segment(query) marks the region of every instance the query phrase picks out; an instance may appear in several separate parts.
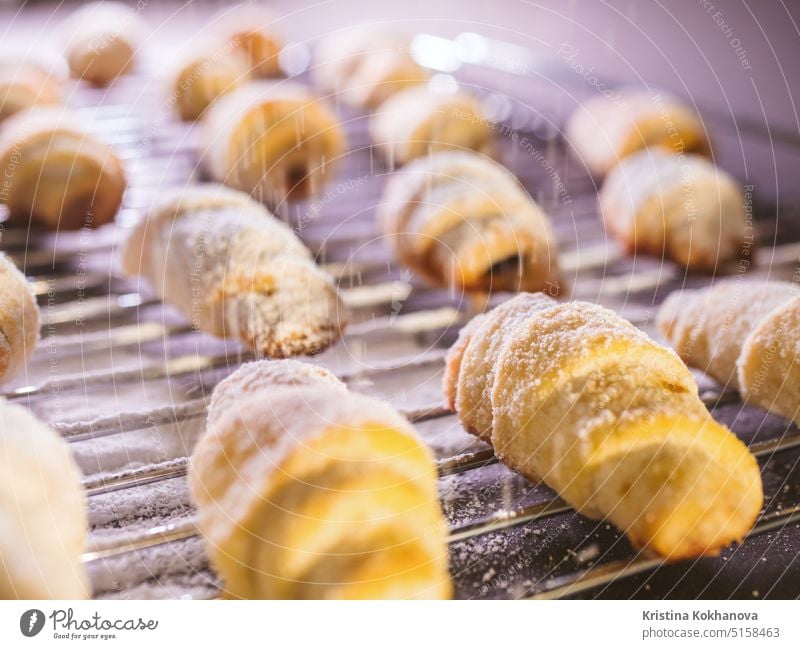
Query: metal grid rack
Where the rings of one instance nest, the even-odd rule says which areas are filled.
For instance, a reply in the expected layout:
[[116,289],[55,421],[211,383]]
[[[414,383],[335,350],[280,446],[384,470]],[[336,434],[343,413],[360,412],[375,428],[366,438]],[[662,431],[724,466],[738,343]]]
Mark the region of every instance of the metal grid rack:
[[[319,201],[282,208],[278,215],[290,222],[338,280],[355,317],[342,342],[315,359],[357,390],[385,398],[407,415],[438,455],[442,504],[451,525],[451,569],[458,597],[796,597],[800,565],[800,434],[783,420],[743,406],[734,393],[719,393],[709,381],[699,376],[703,397],[715,415],[747,441],[763,466],[766,508],[747,541],[715,558],[666,566],[632,550],[625,539],[605,522],[591,521],[573,512],[546,487],[529,483],[496,462],[490,448],[462,432],[456,417],[442,406],[439,385],[444,354],[460,326],[477,307],[464,296],[426,287],[388,257],[373,215],[388,168],[370,148],[366,117],[340,105],[351,148],[342,170]],[[215,597],[219,590],[196,532],[185,484],[186,459],[202,427],[206,401],[214,385],[250,356],[240,346],[195,332],[168,306],[151,297],[145,285],[121,277],[115,259],[126,232],[158,190],[198,179],[195,129],[178,124],[164,107],[159,88],[146,77],[132,75],[105,91],[77,88],[70,103],[123,157],[132,179],[117,224],[96,231],[60,234],[4,229],[0,245],[31,278],[44,311],[41,344],[24,379],[6,389],[5,397],[25,403],[69,439],[84,473],[92,528],[91,546],[84,555],[97,597]],[[561,264],[577,298],[601,302],[649,331],[655,307],[671,289],[709,282],[660,260],[623,258],[606,236],[595,210],[595,184],[571,158],[558,132],[564,115],[586,89],[564,71],[549,66],[523,74],[490,69],[487,62],[474,62],[460,69],[457,79],[479,92],[504,128],[499,128],[504,160],[552,217],[561,253]],[[760,239],[780,242],[751,274],[792,277],[800,248],[791,227],[766,220],[757,224]],[[562,96],[537,91],[557,77]],[[768,138],[771,133],[754,128],[754,137]]]

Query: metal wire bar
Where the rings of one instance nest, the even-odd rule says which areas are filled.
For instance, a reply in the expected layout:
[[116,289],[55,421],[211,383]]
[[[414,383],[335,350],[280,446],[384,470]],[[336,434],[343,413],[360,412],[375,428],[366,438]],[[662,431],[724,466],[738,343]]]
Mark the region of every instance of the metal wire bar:
[[[42,327],[50,329],[67,325],[80,326],[93,323],[101,323],[133,313],[139,309],[163,304],[158,298],[147,298],[134,291],[116,295],[111,294],[97,297],[90,297],[59,305],[44,314]],[[359,309],[404,301],[412,291],[411,284],[396,280],[373,285],[357,286],[340,290],[343,301],[350,309]]]
[[[84,298],[75,302],[61,304],[47,313],[42,326],[51,329],[57,326],[104,322],[110,318],[117,318],[135,310],[160,304],[160,299],[146,298],[134,291],[121,294]],[[581,293],[611,297],[615,297],[658,288],[681,277],[682,271],[671,265],[642,272],[606,272],[599,279],[583,278],[580,283]],[[377,284],[341,288],[343,299],[350,308],[358,309],[406,300],[413,289],[408,282],[394,280]],[[605,268],[616,259],[621,258],[613,245],[603,244],[561,254],[560,268],[565,275]],[[87,278],[71,277],[49,279],[41,277],[33,278],[34,293],[39,296],[50,296],[97,288],[124,279],[92,273]],[[775,246],[772,250],[768,268],[756,268],[750,272],[753,277],[768,273],[776,267],[800,264],[800,242]],[[361,280],[363,275],[387,270],[378,263],[354,265],[348,262],[325,264],[339,280]]]
[[[621,560],[544,581],[530,599],[559,599],[595,588],[608,585],[617,580],[657,568],[665,564],[660,558],[639,554],[633,559]],[[503,531],[510,528],[572,511],[564,502],[557,498],[546,502],[529,506],[524,509],[498,512],[482,520],[451,528],[448,538],[448,544],[459,543],[478,536]],[[119,543],[100,546],[81,554],[80,560],[84,563],[105,559],[197,537],[199,533],[194,517],[179,523],[172,523],[151,528]],[[765,514],[759,517],[757,523],[746,535],[745,540],[800,521],[800,505]]]
[[[146,381],[169,380],[205,371],[228,367],[256,359],[255,355],[249,351],[234,355],[225,354],[213,356],[204,356],[193,354],[177,357],[157,365],[109,372],[105,371],[93,372],[50,380],[37,385],[23,386],[4,393],[0,396],[10,400],[60,393],[70,390],[106,385],[123,385]],[[436,349],[425,354],[390,362],[383,365],[377,364],[349,375],[349,380],[379,372],[393,371],[401,368],[422,367],[443,362],[447,350]]]
[[[180,478],[185,476],[189,462],[189,457],[181,457],[135,469],[125,471],[111,477],[91,478],[82,481],[87,497],[103,495],[116,491],[137,487],[165,480]],[[453,414],[441,405],[422,409],[404,410],[398,409],[412,424]],[[160,423],[171,423],[203,418],[206,414],[205,400],[199,399],[186,405],[179,415],[176,411],[174,420],[167,417],[162,418]],[[467,468],[464,463],[457,469],[460,455],[437,463],[440,475],[452,474]],[[136,430],[140,426],[132,426],[126,430]],[[70,439],[75,440],[78,436],[72,435]]]
[[[573,511],[564,501],[557,497],[547,501],[534,504],[519,509],[498,511],[482,519],[452,528],[447,542],[454,544],[479,536],[508,529],[553,516]],[[197,536],[198,532],[193,520],[177,526],[156,526],[116,544],[84,553],[81,560],[85,562],[140,550]],[[644,557],[631,561],[618,562],[616,569],[605,570],[605,566],[564,577],[552,585],[552,590],[579,587],[572,584],[585,584],[584,590],[596,586],[602,579],[611,580],[662,565],[661,560]],[[783,521],[787,524],[800,519],[800,505],[794,508],[762,515],[748,537],[773,529]],[[800,433],[760,443],[750,448],[757,458],[764,458],[776,453],[800,447]],[[451,468],[460,461],[450,457],[439,463],[440,475],[447,475],[453,472]],[[462,470],[470,470],[482,465],[475,461],[476,456],[461,455],[465,460]],[[139,484],[148,484],[164,478],[163,473],[168,467],[159,467],[158,472]],[[177,467],[173,478],[182,477],[186,472],[186,464]],[[493,459],[484,454],[481,459],[488,463]],[[623,562],[625,567],[626,572],[618,568]]]
[[[582,571],[546,580],[538,591],[529,599],[559,599],[600,587],[607,586],[618,580],[652,570],[663,565],[663,560],[641,554],[632,559],[623,559]],[[790,508],[786,508],[760,516],[757,523],[746,536],[745,540],[800,521],[800,505]]]
[[[168,325],[155,321],[148,321],[135,324],[117,326],[105,331],[73,334],[49,333],[49,326],[43,336],[47,342],[47,349],[59,348],[59,353],[71,352],[82,355],[106,351],[112,349],[136,348],[146,343],[162,342],[166,343],[177,337],[199,332],[189,324]],[[427,333],[462,324],[469,318],[468,314],[451,307],[439,307],[394,315],[377,317],[350,325],[345,331],[343,339],[352,341],[362,338],[396,332],[406,335]],[[38,357],[35,351],[33,359]]]
[[[53,426],[69,441],[83,441],[87,439],[133,431],[156,425],[176,424],[206,416],[206,399],[199,398],[177,406],[167,406],[148,411],[119,414],[103,417],[88,422],[58,423]],[[188,462],[188,458],[180,458],[171,466],[172,474],[160,464],[129,471],[98,481],[83,481],[88,495],[92,496],[184,475],[183,463]],[[438,472],[441,477],[491,465],[498,461],[491,448],[466,452],[436,461]],[[428,407],[408,410],[398,409],[412,424],[455,414],[443,404],[436,404]],[[752,452],[757,456],[790,448],[800,444],[800,436],[783,439],[781,446],[776,446],[773,440],[750,445]],[[712,391],[701,398],[710,407],[738,397],[731,389],[719,394]],[[346,375],[339,375],[342,381],[353,380]]]

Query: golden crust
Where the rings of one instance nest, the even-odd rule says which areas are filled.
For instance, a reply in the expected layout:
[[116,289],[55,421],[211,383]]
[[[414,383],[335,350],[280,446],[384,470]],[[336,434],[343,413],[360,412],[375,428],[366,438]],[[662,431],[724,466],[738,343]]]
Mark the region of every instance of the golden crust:
[[381,201],[378,217],[397,257],[432,284],[468,291],[487,291],[546,290],[558,293],[558,272],[552,233],[547,217],[509,172],[500,165],[474,152],[436,152],[414,161],[390,178]]
[[798,371],[798,357],[800,347],[796,333],[800,315],[800,287],[790,282],[729,280],[702,289],[672,293],[665,301],[658,315],[657,323],[667,339],[688,364],[705,372],[721,384],[738,389],[747,402],[799,422],[800,395]]
[[330,276],[315,265],[308,250],[290,229],[261,205],[240,192],[217,185],[200,185],[167,193],[130,235],[123,254],[123,267],[127,274],[145,276],[158,295],[176,306],[195,327],[217,336],[237,338],[261,355],[278,358],[320,352],[338,340],[347,319],[347,311]]
[[0,252],[0,383],[6,381],[14,376],[26,365],[36,346],[39,339],[40,323],[40,312],[32,288],[25,277],[4,254]]
[[710,272],[741,255],[746,238],[747,218],[742,191],[733,178],[702,157],[695,155],[677,156],[654,150],[647,150],[630,155],[610,172],[599,194],[599,206],[606,227],[630,254],[641,253],[670,258],[687,268]]
[[[537,299],[521,296],[489,313],[471,335],[462,356],[456,405],[465,427],[490,440],[499,459],[532,480],[545,482],[581,513],[610,520],[623,530],[635,546],[645,548],[670,560],[713,554],[745,536],[758,514],[763,500],[759,470],[755,459],[734,435],[711,418],[699,398],[693,376],[677,356],[610,311],[584,302],[560,304],[541,296]],[[491,380],[489,408],[482,404]]]
[[213,29],[223,41],[226,50],[231,48],[245,60],[248,74],[258,78],[272,78],[282,76],[279,54],[285,45],[277,27],[277,17],[265,7],[251,3],[244,3],[221,10],[212,20]]
[[321,193],[325,184],[335,173],[345,149],[345,136],[336,117],[321,101],[298,83],[258,81],[248,84],[222,96],[208,110],[204,119],[204,151],[203,164],[215,180],[245,192],[265,203],[273,205],[289,200],[310,198]]
[[692,109],[675,98],[659,94],[652,94],[635,90],[624,90],[615,97],[597,96],[590,99],[576,109],[569,120],[566,129],[566,136],[578,158],[594,176],[603,176],[628,156],[644,148],[657,149],[672,153],[709,153],[710,147],[703,123]]
[[657,325],[668,341],[686,363],[703,371],[724,386],[741,389],[737,369],[737,364],[749,335],[767,315],[800,294],[800,288],[788,282],[752,281],[741,279],[732,279],[716,283],[713,287],[694,290],[676,291],[663,302],[657,317]]
[[800,329],[800,294],[795,296],[765,315],[747,336],[737,363],[738,378],[744,400],[800,423],[800,338],[797,334]]
[[24,60],[8,60],[0,58],[0,122],[19,112],[38,106],[51,106],[61,104],[61,85],[57,74],[43,66]]
[[404,34],[384,31],[362,26],[335,33],[325,37],[316,49],[315,65],[312,71],[316,84],[350,104],[364,108],[374,109],[393,95],[407,88],[424,84],[428,77],[427,72],[413,60],[410,54],[410,39]]
[[77,118],[56,108],[35,108],[15,115],[6,121],[0,134],[0,168],[6,180],[5,191],[0,194],[0,202],[7,204],[11,221],[26,223],[30,220],[54,230],[99,226],[113,220],[121,204],[126,184],[126,178],[121,163],[110,147],[85,131],[79,126]]
[[494,154],[493,126],[485,116],[477,100],[468,94],[460,92],[450,94],[434,92],[425,85],[418,85],[397,92],[379,106],[372,118],[370,129],[374,144],[381,149],[391,164],[401,165],[432,152],[447,150],[470,150],[487,154]]
[[451,590],[447,567],[446,527],[438,503],[435,466],[430,451],[419,441],[410,425],[387,404],[347,391],[324,375],[287,367],[294,379],[269,382],[281,372],[251,368],[263,379],[261,393],[250,392],[234,405],[226,398],[212,400],[207,431],[196,447],[190,465],[189,482],[212,563],[224,580],[226,594],[242,598],[449,598]]
[[72,76],[98,87],[103,87],[108,85],[120,76],[127,74],[134,68],[140,47],[143,41],[145,26],[139,15],[121,2],[105,1],[85,4],[71,14],[62,26],[63,39],[65,43],[65,54]]
[[446,406],[451,410],[455,412],[459,377],[464,353],[473,335],[485,318],[485,314],[478,314],[471,319],[460,330],[456,341],[450,348],[446,356],[442,383]]
[[480,321],[479,325],[473,332],[463,353],[458,376],[456,396],[456,408],[465,430],[491,443],[493,414],[492,401],[492,392],[498,355],[507,340],[513,336],[515,327],[530,318],[533,313],[556,306],[555,300],[541,293],[523,293],[503,303],[486,314]]
[[221,96],[236,89],[249,79],[249,66],[242,56],[228,52],[222,47],[212,47],[202,51],[189,54],[183,60],[174,74],[172,82],[173,90],[172,96],[176,111],[183,121],[193,121],[201,118],[212,103]]
[[321,367],[291,359],[271,361],[256,361],[243,364],[234,372],[219,383],[214,389],[209,406],[209,421],[214,425],[214,418],[238,407],[237,401],[253,396],[281,389],[313,385],[319,385],[346,390],[345,384],[329,371]]
[[85,547],[88,527],[84,493],[80,480],[80,473],[73,459],[69,448],[60,435],[38,420],[26,409],[0,399],[0,528],[4,531],[0,538],[0,599],[84,599],[91,593],[86,572],[79,558]]

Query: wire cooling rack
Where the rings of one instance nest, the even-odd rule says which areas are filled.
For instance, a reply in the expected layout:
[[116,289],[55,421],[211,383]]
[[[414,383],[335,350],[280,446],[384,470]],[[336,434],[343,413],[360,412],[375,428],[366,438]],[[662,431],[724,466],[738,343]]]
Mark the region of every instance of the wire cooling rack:
[[[354,318],[341,343],[314,359],[344,379],[352,389],[386,399],[406,415],[437,454],[442,505],[450,524],[451,569],[457,598],[644,597],[798,597],[800,572],[800,432],[783,420],[742,405],[735,393],[721,392],[699,374],[702,396],[715,415],[743,438],[760,460],[765,484],[765,509],[747,540],[718,557],[669,565],[635,551],[611,525],[579,516],[543,485],[533,485],[496,462],[490,448],[466,434],[442,402],[440,385],[443,357],[459,328],[478,307],[463,295],[428,288],[391,259],[373,216],[389,169],[369,145],[366,116],[344,106],[336,106],[348,132],[350,153],[320,199],[279,209],[339,283]],[[197,129],[175,122],[161,87],[149,77],[136,75],[121,79],[105,92],[76,86],[70,105],[100,135],[112,143],[126,164],[131,181],[117,223],[97,230],[55,234],[30,230],[3,229],[0,245],[30,277],[43,310],[42,340],[25,377],[5,389],[5,397],[27,405],[68,439],[83,472],[92,529],[85,560],[96,598],[172,597],[205,598],[218,596],[219,587],[197,534],[185,482],[187,458],[202,429],[207,400],[214,385],[251,356],[235,343],[217,340],[193,330],[178,313],[152,296],[147,286],[121,276],[117,259],[126,233],[159,191],[199,180]],[[483,60],[474,56],[446,74],[436,67],[442,51],[459,43],[422,34],[415,38],[415,56],[434,71],[433,83],[461,83],[482,96],[486,108],[496,120],[503,159],[552,218],[560,251],[560,264],[576,298],[604,303],[651,333],[656,306],[672,289],[709,283],[659,259],[623,257],[604,232],[596,210],[596,185],[569,153],[560,133],[566,115],[591,89],[567,69],[515,49],[526,65],[509,70],[508,45],[485,40]],[[758,265],[748,273],[784,279],[795,276],[800,248],[796,207],[760,201],[756,191],[754,235],[762,246]],[[721,152],[727,150],[734,133],[784,149],[784,155],[799,157],[794,137],[708,111],[703,113]],[[482,37],[469,33],[467,43]]]

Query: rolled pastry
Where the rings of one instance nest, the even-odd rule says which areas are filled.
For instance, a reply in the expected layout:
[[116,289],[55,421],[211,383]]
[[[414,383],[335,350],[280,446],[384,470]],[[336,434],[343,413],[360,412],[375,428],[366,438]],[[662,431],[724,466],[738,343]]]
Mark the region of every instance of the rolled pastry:
[[13,58],[0,54],[0,122],[19,112],[37,106],[51,106],[61,104],[61,79],[57,67],[57,61],[50,66],[43,61],[27,58]]
[[316,266],[308,250],[288,227],[279,221],[265,208],[242,193],[216,185],[200,185],[168,193],[151,210],[149,215],[131,234],[124,251],[123,266],[128,275],[145,277],[159,296],[177,307],[191,322],[194,328],[222,337],[238,338],[258,354],[275,357],[318,353],[339,339],[347,316],[331,277]]
[[456,341],[448,351],[443,372],[443,387],[446,407],[452,411],[456,411],[457,386],[461,360],[473,334],[486,318],[486,314],[478,314],[471,318],[460,330]]
[[0,171],[4,178],[0,199],[8,208],[10,220],[25,223],[30,220],[52,229],[79,229],[83,227],[95,227],[113,220],[122,201],[126,180],[121,163],[110,147],[83,129],[77,117],[58,108],[36,108],[15,115],[5,122],[0,133]]
[[448,381],[457,378],[457,386],[445,385],[445,393],[455,392],[458,412],[467,429],[491,441],[498,459],[533,481],[543,481],[583,515],[607,519],[623,530],[636,548],[644,548],[670,560],[714,554],[747,534],[764,500],[758,464],[745,446],[726,428],[712,419],[698,396],[695,380],[676,354],[652,341],[634,326],[607,309],[584,302],[557,303],[547,297],[522,294],[485,315],[464,344],[450,353]]
[[710,271],[742,254],[747,233],[747,215],[742,190],[733,178],[701,156],[689,155],[679,157],[655,150],[647,150],[629,156],[613,169],[606,179],[599,194],[599,205],[606,227],[629,253],[641,252],[661,257],[665,256],[690,269]]
[[59,435],[24,408],[0,399],[0,528],[3,532],[0,536],[0,599],[80,599],[89,596],[88,580],[79,555],[84,551],[88,526],[80,474],[67,445]]
[[212,105],[204,120],[204,134],[205,148],[203,162],[213,179],[248,193],[268,204],[277,204],[286,199],[303,199],[319,194],[326,180],[336,171],[339,157],[344,153],[345,137],[336,118],[323,103],[302,86],[295,82],[254,82],[225,95]]
[[[212,564],[223,579],[225,592],[237,598],[286,599],[354,599],[449,598],[451,589],[448,572],[447,529],[437,498],[437,474],[432,455],[404,418],[383,402],[347,391],[324,373],[310,372],[282,363],[261,373],[263,389],[245,394],[235,403],[226,398],[212,400],[206,432],[193,452],[189,473],[190,494],[198,509],[199,525],[206,541]],[[240,384],[244,376],[233,376],[228,381]],[[269,377],[285,376],[270,385]]]
[[657,322],[660,329],[685,362],[702,370],[723,385],[739,390],[746,401],[800,423],[800,327],[800,287],[793,283],[776,281],[749,281],[737,279],[724,281],[702,289],[675,292],[668,297],[659,310]]
[[221,11],[212,20],[213,28],[226,44],[225,50],[242,54],[250,74],[255,77],[270,78],[282,76],[279,56],[283,46],[283,40],[277,27],[278,18],[262,5],[250,2],[227,7]]
[[349,104],[364,108],[374,109],[391,96],[407,88],[424,84],[428,77],[427,72],[412,59],[410,52],[410,41],[407,35],[363,26],[331,34],[322,40],[316,51],[315,65],[312,71],[316,84],[328,92],[337,95]]
[[370,126],[373,141],[391,163],[401,165],[430,152],[451,149],[460,150],[464,149],[487,153],[493,153],[493,127],[485,116],[477,100],[464,92],[446,93],[432,90],[425,85],[408,88],[394,94],[379,107],[373,116]]
[[146,26],[138,14],[122,3],[107,0],[103,2],[94,2],[83,5],[69,16],[62,27],[65,44],[65,54],[73,77],[84,80],[94,86],[103,87],[108,85],[118,77],[129,73],[134,67],[146,30]]
[[35,348],[39,338],[40,320],[40,312],[32,288],[25,277],[5,254],[0,253],[0,383],[4,382],[16,375],[27,363]]
[[638,90],[626,90],[613,97],[601,95],[593,97],[577,108],[568,121],[565,132],[568,141],[581,161],[593,176],[603,176],[624,158],[644,148],[656,148],[673,153],[709,153],[710,145],[703,122],[693,109],[676,98],[660,94],[653,94]]
[[178,114],[183,121],[193,121],[201,118],[210,105],[219,97],[234,90],[249,80],[249,66],[242,56],[227,52],[221,47],[193,51],[185,56],[172,76],[172,96]]
[[471,151],[434,153],[414,161],[390,177],[377,215],[398,258],[432,284],[471,291],[508,290],[545,290],[557,293],[558,279],[555,245],[548,218],[507,169]]
[[345,384],[327,369],[312,364],[290,359],[279,361],[256,361],[243,364],[234,372],[218,384],[213,391],[208,412],[219,415],[238,408],[240,403],[247,398],[267,393],[273,389],[311,385],[322,385],[328,388],[346,390]]

